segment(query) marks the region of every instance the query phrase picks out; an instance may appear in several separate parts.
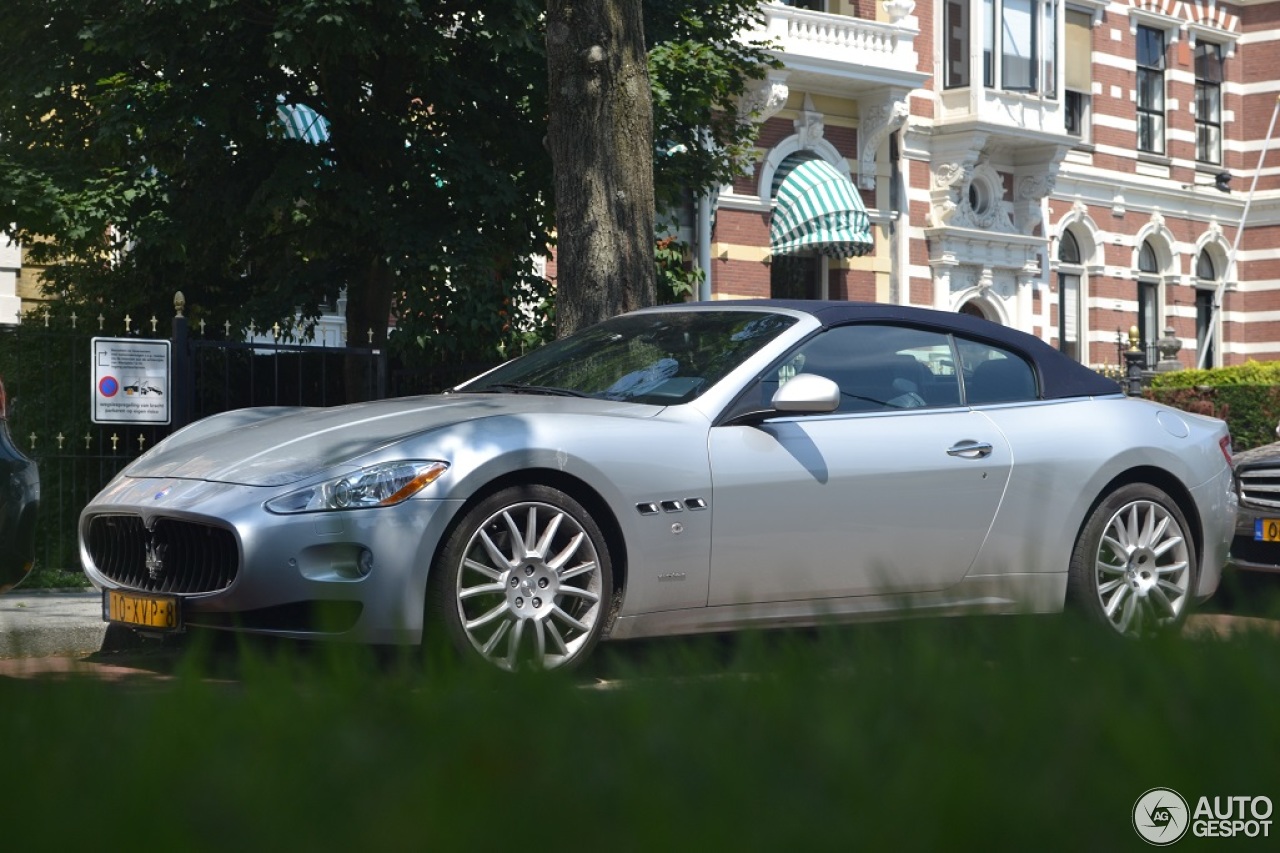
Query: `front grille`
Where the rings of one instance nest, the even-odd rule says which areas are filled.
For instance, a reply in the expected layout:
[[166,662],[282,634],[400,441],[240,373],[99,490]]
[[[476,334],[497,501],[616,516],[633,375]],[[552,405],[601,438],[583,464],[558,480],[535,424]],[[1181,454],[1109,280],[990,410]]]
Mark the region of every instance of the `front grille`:
[[204,524],[164,518],[155,519],[149,531],[140,517],[129,515],[101,515],[90,519],[87,546],[95,567],[108,578],[124,587],[141,591],[179,594],[213,592],[227,588],[236,578],[239,565],[239,553],[234,535],[227,529]]
[[1251,506],[1280,509],[1280,468],[1243,469],[1239,473],[1241,485],[1241,496],[1243,501]]

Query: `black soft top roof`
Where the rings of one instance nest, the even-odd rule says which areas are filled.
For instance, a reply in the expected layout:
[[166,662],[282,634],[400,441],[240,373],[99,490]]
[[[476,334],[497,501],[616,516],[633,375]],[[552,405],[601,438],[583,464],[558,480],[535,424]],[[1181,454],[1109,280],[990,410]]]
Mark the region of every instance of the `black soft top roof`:
[[1042,399],[1111,395],[1122,393],[1118,383],[1071,359],[1038,338],[1026,333],[966,314],[890,304],[846,301],[794,300],[728,300],[713,303],[716,308],[740,307],[758,309],[783,308],[811,314],[827,327],[859,322],[887,322],[946,332],[952,332],[991,343],[1019,353],[1034,365],[1039,375]]

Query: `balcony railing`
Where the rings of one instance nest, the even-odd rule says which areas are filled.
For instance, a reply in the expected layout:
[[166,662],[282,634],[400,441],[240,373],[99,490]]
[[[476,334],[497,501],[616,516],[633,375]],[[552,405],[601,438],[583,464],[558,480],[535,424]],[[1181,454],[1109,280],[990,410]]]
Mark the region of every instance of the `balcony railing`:
[[822,64],[847,65],[852,70],[860,67],[910,73],[917,72],[918,59],[913,42],[919,31],[915,17],[904,17],[894,24],[795,8],[775,3],[764,3],[765,18],[764,27],[751,35],[771,39],[782,45],[784,60],[814,60]]

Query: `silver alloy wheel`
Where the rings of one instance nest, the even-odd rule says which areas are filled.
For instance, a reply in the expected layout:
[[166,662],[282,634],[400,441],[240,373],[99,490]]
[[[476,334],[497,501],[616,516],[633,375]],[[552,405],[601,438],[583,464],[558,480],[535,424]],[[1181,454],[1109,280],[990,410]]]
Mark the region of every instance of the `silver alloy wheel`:
[[1093,562],[1094,583],[1103,614],[1120,634],[1138,636],[1177,620],[1186,604],[1191,575],[1189,544],[1178,518],[1161,504],[1150,500],[1135,500],[1121,506],[1110,518],[1104,527]]
[[582,524],[562,508],[544,502],[522,502],[502,508],[485,520],[467,542],[457,576],[455,599],[462,627],[472,646],[490,662],[508,671],[524,666],[551,669],[571,661],[589,643],[602,614],[602,568],[595,544]]

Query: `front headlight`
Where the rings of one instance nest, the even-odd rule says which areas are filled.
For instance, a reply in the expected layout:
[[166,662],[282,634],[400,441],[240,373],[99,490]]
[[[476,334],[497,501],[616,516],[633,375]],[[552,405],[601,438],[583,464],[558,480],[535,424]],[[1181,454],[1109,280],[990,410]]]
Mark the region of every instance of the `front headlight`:
[[284,514],[391,506],[406,500],[434,481],[448,469],[448,463],[428,460],[396,462],[365,467],[359,471],[290,493],[266,502],[265,507],[273,513]]

